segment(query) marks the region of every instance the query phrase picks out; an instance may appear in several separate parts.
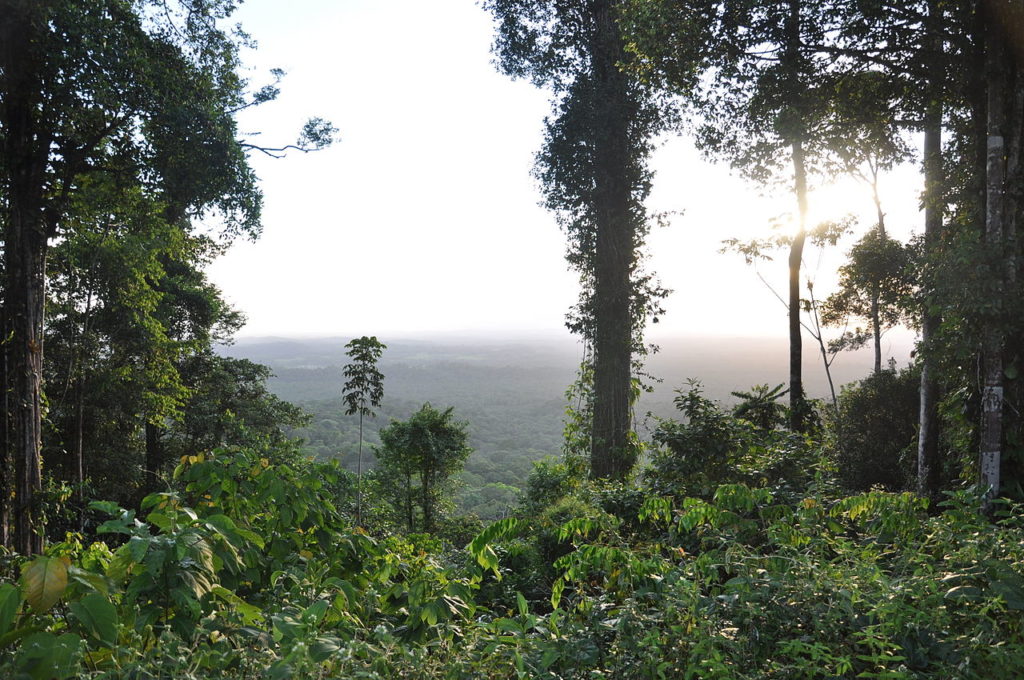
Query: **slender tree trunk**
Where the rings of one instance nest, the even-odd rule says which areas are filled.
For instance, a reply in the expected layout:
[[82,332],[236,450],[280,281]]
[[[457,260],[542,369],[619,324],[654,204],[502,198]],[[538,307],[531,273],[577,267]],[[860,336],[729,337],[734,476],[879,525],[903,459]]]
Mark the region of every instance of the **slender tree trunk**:
[[[877,282],[873,287],[871,301],[871,322],[874,346],[874,374],[878,375],[881,371],[881,335],[880,302],[880,286]],[[873,164],[871,169],[872,175],[871,184],[873,201],[876,208],[877,223],[876,228],[880,240],[884,243],[887,238],[885,223],[885,217],[878,188],[878,170]]]
[[[939,398],[933,342],[941,321],[938,315],[932,310],[930,271],[926,269],[924,288],[925,301],[922,312],[921,341],[922,370],[921,374],[917,468],[917,491],[921,495],[937,501],[941,482],[941,464],[938,445],[939,434],[938,411]],[[924,221],[925,225],[924,244],[926,256],[932,258],[938,249],[943,222],[944,179],[942,165],[942,104],[944,93],[942,55],[943,46],[940,36],[932,39],[932,53],[929,63],[928,86],[930,90],[924,115]],[[928,4],[929,17],[927,24],[930,30],[937,33],[941,26],[939,0],[930,0]]]
[[[814,333],[812,334],[818,344],[820,354],[823,362],[823,366],[829,386],[830,394],[838,428],[842,431],[842,427],[839,416],[840,415],[834,381],[831,372],[831,362],[828,356],[828,352],[824,341],[820,319],[818,312],[818,304],[814,296],[813,287],[809,283],[809,289],[810,305],[814,326]],[[840,448],[843,444],[842,437],[840,433]]]
[[75,469],[76,497],[79,507],[79,518],[80,530],[84,529],[85,513],[85,493],[84,486],[85,472],[83,444],[84,440],[84,404],[85,382],[84,377],[80,377],[76,380],[75,393],[75,420],[72,452]]
[[612,2],[599,0],[594,5],[596,34],[591,51],[594,84],[595,186],[596,251],[594,258],[594,390],[591,447],[591,472],[594,477],[620,479],[626,476],[635,461],[629,443],[633,319],[631,314],[632,274],[635,258],[636,219],[630,208],[632,187],[628,177],[630,104],[627,77],[618,66],[625,56]]
[[807,407],[802,380],[802,339],[800,319],[801,310],[800,297],[800,277],[802,262],[802,255],[806,239],[807,189],[806,180],[806,171],[802,143],[798,141],[792,145],[792,157],[795,175],[795,189],[798,205],[798,231],[792,242],[789,255],[789,289],[788,304],[789,326],[790,368],[790,428],[795,432],[803,432],[806,428]]
[[[1006,176],[1007,138],[1012,132],[1006,115],[1011,91],[1008,63],[1010,56],[1002,28],[994,24],[987,33],[987,58],[986,79],[988,95],[985,239],[994,259],[993,274],[996,278],[993,304],[998,309],[1002,309],[1005,292],[1005,264],[1006,258],[1004,229],[1007,216],[1006,207]],[[983,375],[982,414],[980,442],[980,484],[985,491],[986,505],[1000,493],[1000,473],[1003,433],[1004,385],[1003,381],[1004,321],[998,313],[985,320],[987,328],[983,329],[982,370]]]
[[879,292],[877,284],[872,291],[870,315],[873,337],[874,361],[873,373],[876,375],[880,374],[882,362],[881,351],[881,330],[880,325]]
[[3,448],[0,452],[0,547],[12,548],[10,527],[13,466],[12,449],[11,402],[11,389],[10,374],[8,369],[9,337],[6,302],[0,299],[0,387],[3,391],[2,396],[3,411],[0,415],[0,427],[2,431],[0,442]]
[[361,487],[362,477],[361,467],[362,459],[363,427],[363,413],[360,409],[359,416],[359,438],[357,460],[357,525],[362,525],[362,485]]
[[405,495],[406,499],[406,511],[408,532],[412,533],[414,528],[413,523],[413,500],[411,482],[411,473],[406,473],[406,491]]
[[786,43],[782,58],[790,92],[791,157],[794,173],[794,189],[798,210],[798,228],[791,244],[788,263],[789,271],[788,303],[790,358],[790,429],[795,432],[805,432],[807,425],[807,407],[802,378],[802,340],[800,318],[801,311],[800,296],[800,279],[803,252],[806,239],[806,223],[808,207],[807,175],[804,146],[805,128],[803,99],[805,95],[799,76],[799,61],[801,42],[800,0],[789,0],[788,12],[785,21]]
[[145,466],[146,478],[143,488],[148,493],[160,491],[159,477],[164,465],[163,447],[160,438],[161,430],[160,426],[147,421],[145,425]]
[[431,500],[432,487],[433,485],[429,472],[424,470],[422,474],[421,485],[421,498],[423,513],[423,528],[426,533],[431,533],[434,529],[433,504]]

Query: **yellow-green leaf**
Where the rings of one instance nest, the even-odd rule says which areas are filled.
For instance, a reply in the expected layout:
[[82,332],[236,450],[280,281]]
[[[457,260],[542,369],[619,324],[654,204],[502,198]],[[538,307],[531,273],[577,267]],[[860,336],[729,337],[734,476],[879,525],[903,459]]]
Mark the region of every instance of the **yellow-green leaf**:
[[21,585],[24,598],[35,612],[41,613],[46,611],[58,601],[65,591],[68,581],[68,568],[71,562],[67,556],[57,557],[40,556],[22,568]]

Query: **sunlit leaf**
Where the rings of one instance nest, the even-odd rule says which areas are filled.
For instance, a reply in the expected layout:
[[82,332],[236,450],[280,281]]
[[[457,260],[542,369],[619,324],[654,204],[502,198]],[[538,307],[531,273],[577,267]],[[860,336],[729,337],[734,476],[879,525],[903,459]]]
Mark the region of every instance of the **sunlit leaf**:
[[22,568],[21,583],[24,598],[35,612],[41,613],[50,609],[62,596],[67,586],[68,580],[68,568],[71,560],[66,556],[58,557],[40,556]]

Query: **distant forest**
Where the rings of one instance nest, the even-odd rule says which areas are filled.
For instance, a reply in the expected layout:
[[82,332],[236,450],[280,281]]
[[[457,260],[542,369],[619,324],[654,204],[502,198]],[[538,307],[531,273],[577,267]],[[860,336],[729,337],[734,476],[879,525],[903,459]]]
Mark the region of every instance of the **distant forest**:
[[[425,401],[439,407],[453,406],[457,418],[468,422],[469,442],[474,451],[466,462],[458,498],[459,510],[488,519],[502,515],[517,503],[535,460],[562,455],[567,388],[575,378],[581,350],[568,339],[504,341],[496,338],[464,340],[390,341],[379,365],[385,377],[385,397],[379,415],[366,421],[363,440],[371,447],[380,445],[378,431],[393,419],[406,419]],[[358,439],[357,417],[344,415],[341,393],[345,338],[306,339],[284,338],[246,338],[218,349],[222,354],[266,364],[274,372],[267,385],[277,397],[299,406],[312,416],[309,424],[289,431],[303,441],[302,450],[320,460],[338,459],[347,470],[355,471]],[[651,393],[644,394],[635,409],[638,429],[648,438],[658,419],[676,417],[675,394],[689,378],[700,378],[708,396],[728,406],[738,400],[730,393],[756,384],[784,382],[785,341],[765,338],[693,338],[665,341],[649,363]],[[841,385],[860,378],[871,369],[870,351],[841,356],[833,371]],[[822,370],[813,368],[819,359],[808,349],[809,394],[822,399],[829,390]],[[891,348],[893,361],[906,363],[908,352],[898,341]]]

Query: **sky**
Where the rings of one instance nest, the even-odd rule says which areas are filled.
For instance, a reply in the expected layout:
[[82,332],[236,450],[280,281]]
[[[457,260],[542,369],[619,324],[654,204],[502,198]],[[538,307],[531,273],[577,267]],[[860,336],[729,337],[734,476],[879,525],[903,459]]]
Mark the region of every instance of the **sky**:
[[[564,316],[578,296],[577,277],[564,262],[565,242],[553,216],[541,207],[542,192],[530,173],[550,107],[549,93],[496,72],[490,51],[494,31],[490,17],[474,0],[247,0],[234,17],[259,45],[245,52],[246,74],[255,88],[269,81],[271,67],[286,70],[279,99],[243,113],[240,128],[268,147],[292,142],[308,116],[327,117],[339,130],[337,142],[328,150],[276,160],[256,154],[251,157],[265,195],[263,236],[255,242],[239,242],[209,268],[210,275],[229,301],[249,317],[241,336],[378,335],[416,337],[442,334],[565,335]],[[648,265],[673,293],[666,303],[667,313],[650,335],[786,336],[786,309],[738,255],[719,254],[722,239],[768,236],[772,219],[792,207],[793,197],[785,191],[767,196],[723,167],[704,161],[684,134],[663,137],[650,163],[656,174],[649,209],[676,213],[668,227],[651,229]],[[920,179],[909,166],[884,179],[883,197],[890,234],[901,239],[921,228],[917,205]],[[874,210],[867,187],[846,179],[811,195],[811,218],[834,218],[851,211],[862,214],[861,233],[872,225]],[[815,292],[829,289],[851,239],[821,259],[810,249],[804,261],[819,282]],[[786,279],[785,256],[759,267],[765,278],[782,292]]]

